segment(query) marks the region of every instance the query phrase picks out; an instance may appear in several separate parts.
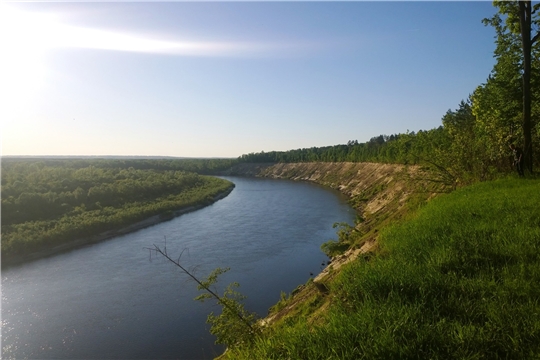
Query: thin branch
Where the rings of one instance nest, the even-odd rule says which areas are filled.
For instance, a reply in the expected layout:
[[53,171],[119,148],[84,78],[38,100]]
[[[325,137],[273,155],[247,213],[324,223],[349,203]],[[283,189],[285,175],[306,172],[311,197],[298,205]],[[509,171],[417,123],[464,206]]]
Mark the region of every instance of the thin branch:
[[432,165],[438,169],[442,178],[441,182],[447,185],[455,187],[455,184],[457,177],[444,167],[432,161],[425,159],[421,157],[415,157],[421,161],[425,162]]
[[533,45],[540,37],[540,32],[537,32],[535,36],[533,37],[531,41],[531,45]]
[[179,257],[177,261],[173,259],[167,254],[166,247],[162,250],[161,248],[154,244],[154,248],[147,248],[150,252],[154,252],[161,255],[171,262],[179,268],[199,285],[203,289],[205,290],[215,298],[217,299],[218,303],[225,307],[233,313],[247,326],[253,331],[254,330],[251,324],[237,311],[232,307],[221,297],[198,279],[187,269],[180,264],[180,258],[183,252],[183,250]]

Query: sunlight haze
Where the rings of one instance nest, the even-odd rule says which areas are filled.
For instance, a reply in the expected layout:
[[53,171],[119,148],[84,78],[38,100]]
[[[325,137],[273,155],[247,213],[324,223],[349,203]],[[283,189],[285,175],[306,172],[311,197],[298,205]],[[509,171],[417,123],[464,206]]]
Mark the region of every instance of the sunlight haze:
[[480,22],[495,12],[490,2],[365,2],[183,3],[2,3],[0,11],[0,75],[2,155],[138,155],[204,157],[236,157],[246,153],[340,144],[351,140],[366,141],[375,136],[438,127],[445,112],[454,108],[487,79],[493,65],[494,33]]

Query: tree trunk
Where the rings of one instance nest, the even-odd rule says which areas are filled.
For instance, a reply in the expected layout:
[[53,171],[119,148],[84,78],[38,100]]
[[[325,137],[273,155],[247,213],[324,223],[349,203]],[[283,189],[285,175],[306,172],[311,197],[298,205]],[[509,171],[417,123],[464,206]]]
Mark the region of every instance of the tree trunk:
[[532,46],[531,41],[531,2],[530,1],[519,1],[519,6],[520,28],[522,40],[523,58],[523,72],[522,76],[523,82],[523,121],[522,125],[524,140],[524,158],[525,166],[531,174],[533,170],[533,155],[532,138],[531,134],[532,130],[531,121],[531,50]]

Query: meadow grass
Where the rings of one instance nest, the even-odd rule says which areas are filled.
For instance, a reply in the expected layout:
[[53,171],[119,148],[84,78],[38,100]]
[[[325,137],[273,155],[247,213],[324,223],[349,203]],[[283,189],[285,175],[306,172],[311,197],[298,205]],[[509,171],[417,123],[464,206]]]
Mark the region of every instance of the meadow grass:
[[345,266],[330,286],[331,305],[322,320],[313,325],[307,317],[279,323],[269,328],[251,347],[230,349],[226,354],[228,358],[239,359],[521,359],[540,358],[540,180],[504,179],[474,185],[434,199],[407,221],[387,228],[380,233],[380,253],[366,261],[361,258]]

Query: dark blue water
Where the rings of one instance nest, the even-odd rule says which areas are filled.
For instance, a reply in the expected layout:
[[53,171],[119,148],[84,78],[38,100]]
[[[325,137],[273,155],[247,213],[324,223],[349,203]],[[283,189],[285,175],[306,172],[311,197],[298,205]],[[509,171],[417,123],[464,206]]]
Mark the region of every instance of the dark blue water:
[[355,213],[338,194],[313,184],[279,180],[229,177],[237,186],[230,195],[208,207],[139,231],[65,253],[7,269],[2,272],[2,358],[62,359],[210,359],[223,351],[222,346],[216,346],[205,322],[208,312],[220,310],[210,301],[203,303],[192,301],[199,294],[195,284],[165,259],[150,255],[144,248],[155,244],[162,247],[166,244],[169,254],[179,256],[182,252],[181,263],[203,278],[217,267],[231,267],[230,271],[219,278],[218,289],[235,280],[241,284],[239,291],[247,295],[246,308],[264,317],[269,307],[279,300],[281,291],[288,293],[309,279],[311,273],[318,273],[326,257],[320,252],[320,244],[336,237],[332,224],[336,222],[353,222]]

